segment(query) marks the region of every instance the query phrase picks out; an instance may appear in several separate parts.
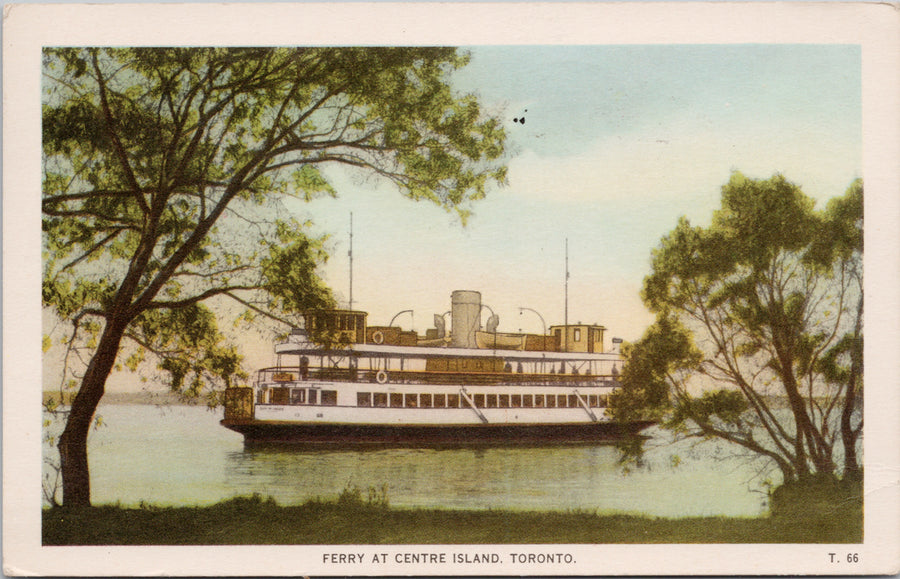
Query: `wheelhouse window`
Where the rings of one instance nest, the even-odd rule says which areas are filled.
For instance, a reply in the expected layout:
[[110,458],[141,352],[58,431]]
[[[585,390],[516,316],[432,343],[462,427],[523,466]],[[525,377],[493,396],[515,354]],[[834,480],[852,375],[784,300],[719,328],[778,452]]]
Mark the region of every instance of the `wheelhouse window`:
[[575,343],[576,342],[580,342],[581,340],[581,329],[577,328],[576,327],[573,334]]
[[[337,391],[331,390],[322,390],[321,393],[321,405],[332,406],[337,405]],[[315,391],[311,391],[311,395],[310,397],[312,400],[312,395]]]

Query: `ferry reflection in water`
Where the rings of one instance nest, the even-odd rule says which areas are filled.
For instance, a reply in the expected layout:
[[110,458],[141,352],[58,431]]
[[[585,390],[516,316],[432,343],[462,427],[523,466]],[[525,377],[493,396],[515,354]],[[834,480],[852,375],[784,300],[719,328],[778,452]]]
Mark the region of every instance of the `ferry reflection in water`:
[[748,474],[722,468],[722,463],[688,462],[676,468],[663,465],[626,474],[618,463],[619,453],[613,445],[586,444],[519,447],[437,447],[366,449],[347,447],[326,450],[280,445],[247,445],[243,451],[227,454],[226,478],[230,487],[246,489],[242,494],[257,492],[285,504],[297,504],[313,498],[334,498],[346,489],[359,488],[365,501],[369,491],[384,493],[392,506],[405,507],[470,509],[570,510],[641,513],[669,517],[711,515],[755,516],[763,511],[762,495],[746,491]]

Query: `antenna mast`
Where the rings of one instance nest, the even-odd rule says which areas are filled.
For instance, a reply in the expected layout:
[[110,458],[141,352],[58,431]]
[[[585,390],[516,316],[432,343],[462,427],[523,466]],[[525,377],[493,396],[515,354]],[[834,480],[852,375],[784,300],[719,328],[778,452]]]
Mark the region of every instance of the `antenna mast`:
[[349,248],[348,252],[349,260],[349,304],[348,309],[353,310],[353,215],[351,211],[350,214]]
[[568,285],[569,275],[568,252],[568,240],[566,237],[565,242],[565,308],[564,312],[565,340],[564,351],[568,352],[568,337],[569,333],[568,322]]

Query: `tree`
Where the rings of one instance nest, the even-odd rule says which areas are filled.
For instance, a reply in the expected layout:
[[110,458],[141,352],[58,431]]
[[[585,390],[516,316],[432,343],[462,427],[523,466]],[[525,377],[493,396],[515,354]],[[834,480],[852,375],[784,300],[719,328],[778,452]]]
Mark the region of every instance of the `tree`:
[[320,240],[309,237],[304,226],[291,218],[280,200],[337,194],[319,168],[327,164],[356,168],[394,182],[409,199],[431,201],[465,219],[472,201],[482,198],[491,182],[505,182],[504,133],[499,122],[483,113],[475,96],[454,94],[449,80],[453,71],[465,65],[468,58],[451,48],[67,48],[45,50],[43,65],[43,304],[67,325],[67,362],[83,358],[83,374],[74,375],[77,390],[59,443],[64,505],[90,504],[86,435],[110,374],[120,364],[132,368],[154,358],[174,389],[196,395],[213,384],[227,384],[241,376],[240,356],[219,330],[214,306],[227,298],[251,312],[277,315],[331,304],[330,293],[316,274],[316,266],[327,257]]
[[621,418],[651,416],[681,436],[724,439],[770,461],[780,470],[784,483],[842,476],[859,481],[862,473],[857,456],[862,424],[863,345],[862,226],[862,182],[857,180],[842,197],[833,199],[823,212],[814,210],[814,201],[779,174],[767,180],[752,180],[736,172],[722,189],[722,207],[714,213],[710,227],[694,227],[683,217],[652,253],[652,272],[644,281],[642,299],[658,318],[641,339],[623,350],[626,357],[621,390],[613,400],[613,413]]

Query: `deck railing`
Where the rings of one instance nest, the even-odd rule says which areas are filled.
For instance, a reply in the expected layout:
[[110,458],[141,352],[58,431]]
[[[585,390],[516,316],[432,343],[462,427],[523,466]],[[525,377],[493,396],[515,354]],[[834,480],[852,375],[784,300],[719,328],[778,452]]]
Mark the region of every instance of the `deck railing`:
[[502,372],[463,372],[441,371],[357,369],[339,368],[319,368],[282,367],[261,369],[258,374],[258,383],[280,383],[336,381],[406,384],[442,384],[489,385],[493,384],[583,386],[616,386],[617,382],[614,375],[566,374]]

